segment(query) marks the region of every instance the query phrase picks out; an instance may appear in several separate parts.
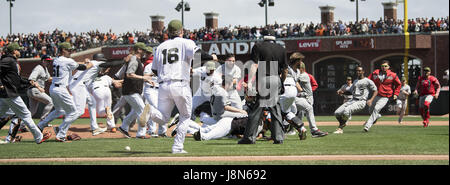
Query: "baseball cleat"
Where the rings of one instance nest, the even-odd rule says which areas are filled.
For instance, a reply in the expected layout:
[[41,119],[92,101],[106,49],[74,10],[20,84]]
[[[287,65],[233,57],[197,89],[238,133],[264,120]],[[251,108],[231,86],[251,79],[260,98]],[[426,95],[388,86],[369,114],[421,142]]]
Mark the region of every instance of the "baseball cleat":
[[146,104],[142,113],[139,118],[138,122],[141,127],[145,127],[148,120],[148,116],[150,112],[150,104]]
[[131,137],[128,132],[124,130],[120,127],[118,127],[119,132],[120,132],[127,138],[131,138]]
[[92,135],[95,136],[103,133],[106,132],[107,128],[106,127],[104,128],[98,127],[100,128],[95,129],[97,130],[92,131]]
[[36,143],[39,144],[40,144],[44,142],[52,136],[53,135],[49,132],[45,132],[47,133],[43,133],[43,137],[40,142]]
[[66,138],[61,138],[63,139],[59,138],[56,137],[55,139],[58,143],[59,142],[65,143],[66,142]]
[[1,140],[0,139],[0,144],[7,144],[8,142]]
[[173,149],[172,154],[187,154],[188,152],[184,150],[174,150]]
[[113,127],[115,128],[111,128],[110,132],[112,133],[116,133],[117,132],[117,128]]
[[430,121],[426,120],[424,121],[423,122],[423,127],[426,128],[429,126],[429,122]]
[[343,129],[339,128],[334,132],[332,133],[336,134],[343,134]]
[[323,137],[328,135],[328,132],[324,132],[319,130],[315,130],[317,131],[313,131],[311,134],[311,137],[315,138],[319,137]]
[[175,125],[178,124],[179,120],[179,113],[177,113],[171,121],[168,127],[169,128],[170,128]]
[[300,130],[298,135],[300,140],[306,140],[307,136],[307,130],[301,130],[301,132]]
[[365,132],[369,132],[369,128],[366,127],[362,130]]

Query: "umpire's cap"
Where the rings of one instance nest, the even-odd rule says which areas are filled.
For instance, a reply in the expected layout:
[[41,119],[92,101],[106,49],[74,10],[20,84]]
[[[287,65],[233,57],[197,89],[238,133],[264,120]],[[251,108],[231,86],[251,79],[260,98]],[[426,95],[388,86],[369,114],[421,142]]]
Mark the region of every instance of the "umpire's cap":
[[181,21],[179,20],[173,20],[169,22],[168,26],[168,30],[170,34],[175,34],[182,30],[183,29],[183,25]]
[[430,67],[426,67],[425,66],[424,71],[428,71],[426,72],[431,71],[431,68]]
[[103,53],[98,53],[93,55],[93,60],[100,61],[107,61],[107,60],[104,55]]

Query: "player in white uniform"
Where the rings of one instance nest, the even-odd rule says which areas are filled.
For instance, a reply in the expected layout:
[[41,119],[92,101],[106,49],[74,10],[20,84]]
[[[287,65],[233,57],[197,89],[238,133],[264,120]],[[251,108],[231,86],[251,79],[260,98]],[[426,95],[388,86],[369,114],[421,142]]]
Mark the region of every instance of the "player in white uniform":
[[177,20],[174,20],[169,23],[168,28],[170,39],[159,45],[156,51],[153,64],[152,69],[158,76],[159,89],[158,96],[158,109],[150,109],[150,105],[146,105],[146,109],[143,120],[150,111],[150,117],[159,124],[166,124],[169,120],[171,115],[172,109],[176,106],[179,112],[179,122],[177,127],[177,131],[172,148],[172,154],[188,153],[184,149],[184,143],[185,137],[189,123],[193,121],[191,119],[192,103],[192,97],[190,85],[190,80],[191,64],[195,54],[199,47],[191,40],[182,38],[183,34],[183,27],[181,21]]
[[[149,104],[151,107],[151,109],[157,109],[158,103],[158,94],[159,84],[157,83],[158,79],[156,74],[154,74],[152,70],[153,62],[148,64],[147,64],[144,69],[144,76],[148,76],[151,77],[152,84],[148,82],[144,83],[143,94],[146,104]],[[166,135],[167,129],[167,124],[158,124],[158,128],[156,122],[152,121],[152,119],[148,119],[147,123],[148,129],[148,134],[153,137],[164,136]],[[148,54],[147,58],[151,56],[153,52],[153,48],[151,47],[147,47],[146,50],[147,56]]]
[[[70,126],[79,116],[77,112],[73,97],[68,89],[69,80],[74,70],[84,70],[89,69],[93,65],[90,63],[78,63],[73,60],[70,57],[72,51],[72,47],[69,42],[65,42],[58,45],[60,53],[60,56],[54,60],[53,65],[53,77],[52,84],[50,88],[50,95],[53,101],[55,109],[54,111],[50,113],[44,121],[49,117],[58,117],[61,115],[65,116],[62,123],[59,127],[54,127],[56,135],[56,140],[60,142],[65,142],[67,132]],[[48,121],[47,123],[41,121],[38,126],[41,130],[48,125]]]
[[220,138],[225,136],[229,133],[231,129],[231,125],[233,118],[242,118],[248,116],[247,112],[235,106],[237,105],[232,103],[229,97],[229,89],[233,88],[233,78],[226,78],[223,76],[222,80],[221,85],[214,85],[212,88],[212,94],[210,102],[211,108],[211,112],[213,117],[211,119],[211,123],[204,122],[201,128],[194,134],[197,141],[198,140],[204,140],[215,139]]
[[401,82],[402,82],[402,86],[397,100],[396,101],[396,105],[397,113],[399,116],[398,123],[401,124],[406,110],[408,99],[408,98],[411,93],[411,89],[409,85],[408,85],[405,77],[402,77]]
[[192,110],[192,115],[191,119],[194,120],[196,119],[195,111],[199,106],[205,103],[210,101],[211,97],[211,91],[212,87],[216,80],[219,84],[221,80],[219,76],[215,75],[214,74],[214,73],[216,69],[216,62],[212,61],[207,61],[204,66],[194,69],[193,70],[193,76],[199,76],[200,78],[200,82],[199,84],[200,86],[194,95],[192,99],[193,103]]
[[[362,67],[357,67],[356,70],[358,77],[353,83],[351,87],[352,95],[352,100],[346,102],[338,108],[335,112],[336,119],[339,121],[339,125],[338,129],[333,133],[337,134],[343,134],[343,130],[352,114],[360,111],[364,109],[366,105],[371,103],[378,94],[377,88],[374,82],[364,76],[364,71]],[[373,92],[373,96],[368,101],[369,92],[369,88]]]
[[236,86],[239,81],[241,77],[241,71],[239,67],[240,66],[235,65],[235,56],[232,54],[227,54],[225,63],[218,67],[214,73],[217,79],[220,79],[224,74],[226,78],[232,78],[233,80],[233,88],[230,89],[228,93],[230,98],[234,105],[232,106],[236,107],[240,107],[241,110],[244,104],[239,94],[236,89]]
[[114,116],[113,116],[111,111],[112,101],[111,87],[117,83],[121,83],[124,81],[122,80],[115,80],[110,77],[111,76],[105,75],[104,75],[106,72],[98,76],[91,84],[91,90],[92,94],[95,99],[96,103],[97,107],[96,105],[97,116],[104,117],[106,117],[107,121],[107,129],[112,131],[110,132],[115,132],[116,130]]

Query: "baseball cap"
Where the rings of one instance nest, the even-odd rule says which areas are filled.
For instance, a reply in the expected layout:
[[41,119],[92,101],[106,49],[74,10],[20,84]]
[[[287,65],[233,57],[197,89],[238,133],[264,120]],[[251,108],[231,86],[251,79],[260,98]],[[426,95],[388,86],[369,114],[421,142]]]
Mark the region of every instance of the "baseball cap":
[[146,52],[153,53],[153,48],[149,46],[148,45],[145,49]]
[[53,60],[49,55],[42,55],[41,57],[41,61],[45,61],[49,62]]
[[431,68],[430,67],[426,67],[425,66],[424,71],[431,71]]
[[206,69],[210,71],[213,70],[217,69],[216,68],[215,62],[213,61],[209,61],[205,63]]
[[59,43],[58,46],[58,48],[62,49],[71,50],[72,48],[70,43],[68,42],[62,42],[64,43]]
[[402,77],[401,80],[402,81],[406,81],[406,77]]
[[12,42],[14,43],[10,43],[6,48],[7,51],[11,52],[15,50],[20,50],[24,48],[20,46],[17,42]]
[[147,46],[143,43],[141,42],[139,42],[135,44],[134,47],[136,49],[141,49],[145,51]]
[[352,80],[352,77],[347,77],[347,80]]
[[183,26],[181,21],[179,20],[174,20],[170,21],[168,25],[168,29],[169,33],[175,33],[183,29]]

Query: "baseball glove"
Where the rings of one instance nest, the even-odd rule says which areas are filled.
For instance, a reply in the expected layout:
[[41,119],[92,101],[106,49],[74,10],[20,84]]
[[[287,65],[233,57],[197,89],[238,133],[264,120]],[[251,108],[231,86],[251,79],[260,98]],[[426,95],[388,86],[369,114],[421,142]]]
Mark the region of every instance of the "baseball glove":
[[74,133],[71,133],[71,134],[67,136],[67,140],[72,141],[82,140],[81,139],[81,138],[78,134]]

